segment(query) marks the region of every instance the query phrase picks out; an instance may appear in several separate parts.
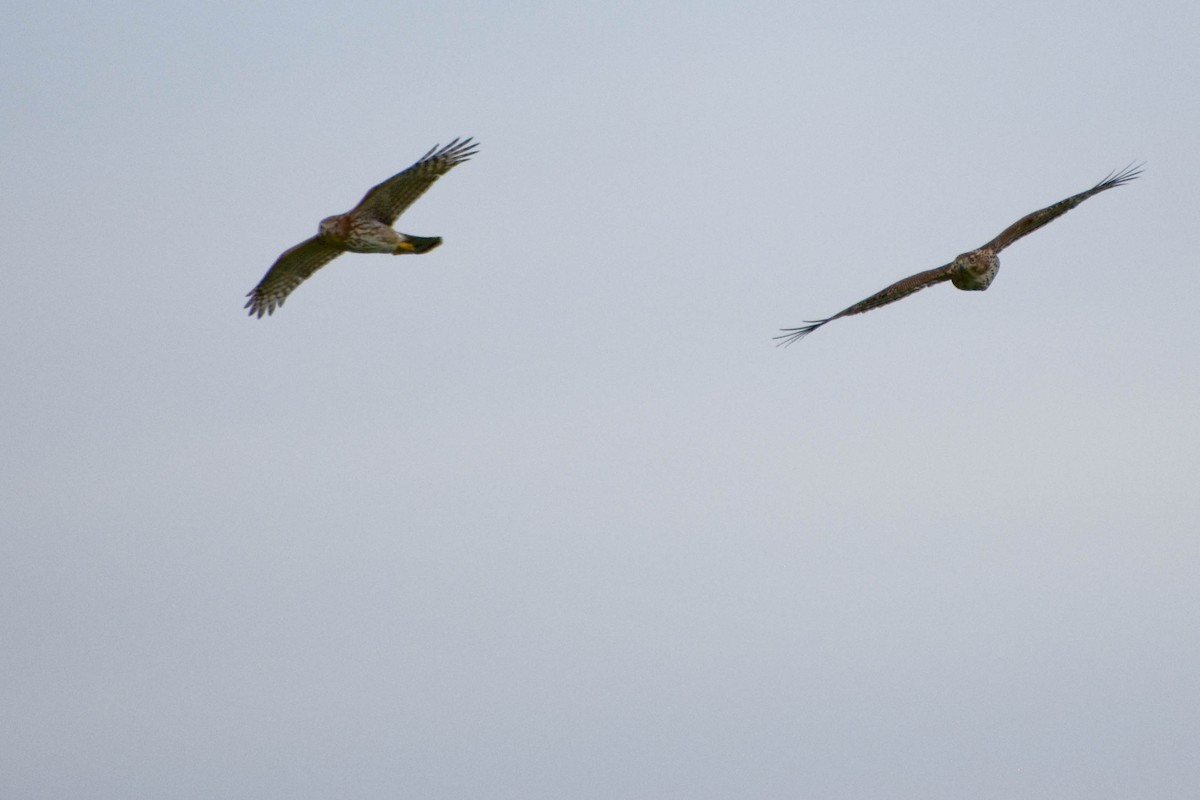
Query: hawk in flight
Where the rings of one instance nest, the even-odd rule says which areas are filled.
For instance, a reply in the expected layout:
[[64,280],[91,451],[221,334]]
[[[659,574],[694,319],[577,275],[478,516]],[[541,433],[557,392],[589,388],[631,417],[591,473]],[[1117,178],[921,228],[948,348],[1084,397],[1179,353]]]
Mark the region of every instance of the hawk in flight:
[[1111,174],[1092,188],[1025,216],[1007,228],[992,240],[978,249],[959,255],[950,264],[915,274],[896,283],[826,319],[807,321],[803,327],[783,329],[779,344],[786,345],[796,342],[823,325],[836,319],[865,312],[898,300],[929,286],[949,280],[957,289],[985,291],[996,275],[999,267],[998,254],[1011,244],[1061,216],[1095,194],[1127,183],[1141,174],[1143,165],[1132,165]]
[[288,295],[317,270],[344,252],[405,254],[428,252],[442,243],[441,237],[422,237],[399,233],[391,227],[399,216],[441,176],[476,153],[478,145],[469,138],[461,141],[456,138],[444,147],[434,147],[413,165],[369,190],[357,206],[348,212],[321,220],[316,235],[290,248],[279,257],[260,282],[248,295],[249,299],[245,305],[251,316],[261,317],[282,306]]

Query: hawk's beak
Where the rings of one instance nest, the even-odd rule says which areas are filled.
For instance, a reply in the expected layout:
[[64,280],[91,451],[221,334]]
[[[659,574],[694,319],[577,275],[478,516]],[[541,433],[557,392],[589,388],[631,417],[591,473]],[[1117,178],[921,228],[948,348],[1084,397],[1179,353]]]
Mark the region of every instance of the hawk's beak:
[[415,251],[415,247],[412,242],[406,240],[401,242],[397,246],[396,251],[399,252],[400,251],[413,252]]

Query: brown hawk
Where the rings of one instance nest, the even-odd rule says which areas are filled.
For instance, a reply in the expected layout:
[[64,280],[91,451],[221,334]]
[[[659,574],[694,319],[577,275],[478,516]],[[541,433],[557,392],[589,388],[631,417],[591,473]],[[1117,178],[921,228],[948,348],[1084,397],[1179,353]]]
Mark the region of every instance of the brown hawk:
[[344,252],[406,254],[427,252],[442,243],[441,237],[422,237],[399,233],[391,227],[399,216],[441,176],[476,153],[478,145],[469,138],[461,141],[457,138],[444,147],[435,146],[413,165],[369,190],[357,206],[348,212],[321,220],[317,234],[285,251],[251,292],[245,305],[251,316],[261,317],[282,306],[288,295],[317,270]]
[[1012,243],[1049,223],[1097,193],[1122,185],[1138,177],[1145,165],[1132,165],[1111,174],[1092,188],[1021,218],[988,243],[977,249],[960,255],[948,265],[918,273],[891,285],[868,298],[826,319],[807,321],[805,326],[783,330],[783,334],[773,338],[783,340],[778,344],[787,345],[796,342],[823,325],[836,319],[868,311],[898,300],[929,286],[949,280],[957,289],[985,291],[994,278],[999,268],[998,254]]

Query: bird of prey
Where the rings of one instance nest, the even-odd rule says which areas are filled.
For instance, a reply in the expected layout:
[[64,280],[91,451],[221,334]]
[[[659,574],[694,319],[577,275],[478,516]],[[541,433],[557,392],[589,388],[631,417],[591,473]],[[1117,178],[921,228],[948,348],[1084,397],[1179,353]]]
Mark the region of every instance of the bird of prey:
[[774,337],[782,346],[794,343],[825,324],[839,318],[865,312],[896,301],[929,286],[949,280],[957,289],[973,291],[986,290],[996,275],[999,267],[998,253],[1019,239],[1044,226],[1094,195],[1129,182],[1140,175],[1144,165],[1131,165],[1111,174],[1092,188],[1021,218],[982,247],[957,256],[950,264],[915,274],[896,283],[830,317],[819,320],[806,320],[804,326],[782,330],[782,335]]
[[317,270],[344,252],[406,254],[428,252],[442,243],[441,237],[422,237],[399,233],[391,227],[399,216],[441,176],[476,153],[478,145],[469,138],[461,141],[456,138],[444,147],[435,146],[413,165],[372,188],[351,211],[321,220],[317,234],[285,251],[248,295],[249,299],[245,305],[251,316],[261,317],[282,306],[288,295]]

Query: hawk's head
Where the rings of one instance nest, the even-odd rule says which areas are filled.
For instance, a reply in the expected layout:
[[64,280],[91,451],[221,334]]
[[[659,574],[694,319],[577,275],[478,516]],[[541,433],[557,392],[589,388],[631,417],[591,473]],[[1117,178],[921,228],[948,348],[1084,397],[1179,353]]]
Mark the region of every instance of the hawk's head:
[[348,215],[342,214],[323,219],[319,224],[319,235],[337,242],[344,242],[350,234],[351,221]]
[[951,275],[951,281],[956,288],[964,290],[986,290],[998,272],[999,260],[996,254],[986,249],[981,249],[959,255],[952,264]]

